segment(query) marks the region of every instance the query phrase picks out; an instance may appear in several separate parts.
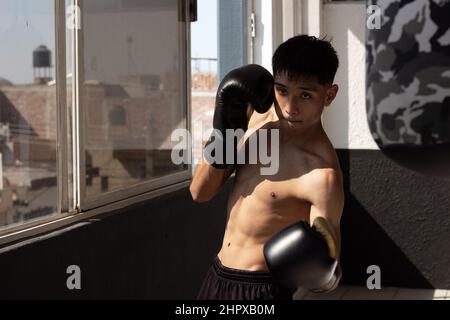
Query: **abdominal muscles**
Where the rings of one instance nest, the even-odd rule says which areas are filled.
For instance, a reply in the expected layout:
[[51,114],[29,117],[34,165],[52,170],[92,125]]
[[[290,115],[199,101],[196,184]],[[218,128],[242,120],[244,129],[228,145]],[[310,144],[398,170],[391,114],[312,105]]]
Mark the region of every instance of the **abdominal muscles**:
[[259,199],[262,195],[255,191],[254,193],[245,197],[241,196],[233,202],[230,208],[229,217],[223,241],[222,248],[218,255],[223,265],[232,268],[256,271],[261,270],[267,271],[267,266],[264,259],[263,252],[264,244],[273,236],[284,228],[300,220],[307,220],[309,215],[309,204],[303,203],[288,196],[274,192],[268,192],[267,196],[270,199]]

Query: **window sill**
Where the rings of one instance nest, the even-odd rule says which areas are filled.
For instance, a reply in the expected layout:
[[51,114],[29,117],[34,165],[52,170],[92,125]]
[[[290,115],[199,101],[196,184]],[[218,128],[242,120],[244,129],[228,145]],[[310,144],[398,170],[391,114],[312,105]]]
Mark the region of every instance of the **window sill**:
[[79,213],[67,213],[50,217],[45,220],[40,220],[28,223],[15,228],[6,229],[0,232],[0,253],[4,252],[3,247],[9,246],[14,247],[25,245],[35,240],[38,241],[42,239],[42,235],[46,233],[51,233],[59,229],[68,227],[73,224],[83,222],[109,212],[117,211],[124,208],[180,190],[189,186],[191,180],[187,180],[175,184],[132,197]]

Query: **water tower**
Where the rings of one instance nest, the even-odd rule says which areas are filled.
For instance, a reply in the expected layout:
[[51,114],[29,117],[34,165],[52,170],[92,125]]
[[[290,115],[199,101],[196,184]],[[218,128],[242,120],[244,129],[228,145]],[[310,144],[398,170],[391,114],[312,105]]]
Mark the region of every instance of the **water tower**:
[[45,45],[41,45],[33,51],[33,68],[34,84],[40,85],[45,84],[52,80],[51,56],[51,52]]

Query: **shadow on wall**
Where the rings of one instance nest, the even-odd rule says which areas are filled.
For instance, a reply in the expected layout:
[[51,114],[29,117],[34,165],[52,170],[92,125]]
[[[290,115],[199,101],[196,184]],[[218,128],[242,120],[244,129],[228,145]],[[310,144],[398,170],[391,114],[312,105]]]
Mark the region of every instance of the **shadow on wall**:
[[367,272],[368,267],[374,265],[378,266],[381,271],[381,287],[426,288],[434,288],[383,229],[371,216],[366,210],[350,192],[346,198],[345,213],[342,220],[342,261],[343,275],[342,282],[351,285],[365,285],[373,272]]
[[426,177],[404,168],[387,158],[378,150],[337,150],[344,174],[346,200],[341,224],[342,234],[342,253],[343,283],[348,284],[364,285],[371,274],[367,274],[367,266],[378,265],[381,270],[381,285],[411,288],[449,288],[450,282],[448,271],[450,256],[448,249],[449,231],[448,209],[450,205],[448,194],[450,182]]

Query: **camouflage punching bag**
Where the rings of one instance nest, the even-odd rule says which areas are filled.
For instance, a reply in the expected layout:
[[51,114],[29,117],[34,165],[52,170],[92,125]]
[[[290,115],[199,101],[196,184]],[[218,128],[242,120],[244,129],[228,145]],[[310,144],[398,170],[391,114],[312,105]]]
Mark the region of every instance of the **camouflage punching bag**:
[[[384,154],[404,166],[419,172],[450,179],[450,0],[367,0],[369,17],[366,38],[367,61],[367,112],[370,131],[374,139]],[[377,13],[380,22],[377,28],[376,19]],[[370,24],[371,17],[375,23]]]

